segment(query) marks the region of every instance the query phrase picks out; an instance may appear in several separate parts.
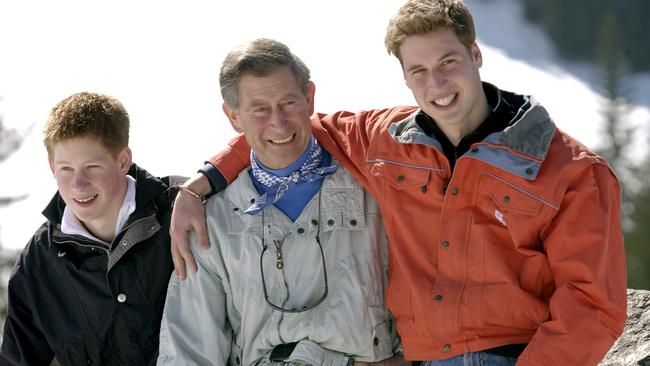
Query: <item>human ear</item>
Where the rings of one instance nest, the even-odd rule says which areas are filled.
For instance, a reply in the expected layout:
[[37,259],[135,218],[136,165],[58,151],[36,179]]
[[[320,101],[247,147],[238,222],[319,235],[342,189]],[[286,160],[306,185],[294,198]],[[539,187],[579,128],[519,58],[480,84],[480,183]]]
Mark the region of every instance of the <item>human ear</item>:
[[52,156],[48,154],[48,161],[50,169],[53,175],[54,176],[55,176],[54,169],[54,161]]
[[243,131],[240,126],[238,120],[238,114],[236,110],[231,108],[228,104],[224,102],[222,105],[222,110],[229,120],[234,130],[239,133],[243,133]]
[[124,174],[126,175],[128,172],[131,166],[132,162],[132,152],[130,148],[128,147],[124,147],[120,152],[117,157],[118,162],[120,171]]
[[307,96],[307,100],[309,108],[309,116],[313,115],[314,111],[314,106],[315,88],[315,84],[312,82],[310,82],[308,87]]
[[481,67],[482,65],[482,55],[480,50],[476,42],[475,42],[471,45],[470,50],[470,52],[473,60],[477,67]]

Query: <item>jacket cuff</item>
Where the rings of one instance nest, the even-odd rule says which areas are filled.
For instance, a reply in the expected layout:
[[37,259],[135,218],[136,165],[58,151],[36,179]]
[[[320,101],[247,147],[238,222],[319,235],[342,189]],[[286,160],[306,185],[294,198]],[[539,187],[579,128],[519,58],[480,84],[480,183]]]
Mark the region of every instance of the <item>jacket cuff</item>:
[[208,181],[212,192],[205,196],[206,198],[217,193],[221,191],[227,187],[228,183],[222,173],[213,165],[209,162],[205,162],[205,165],[197,171],[207,177]]

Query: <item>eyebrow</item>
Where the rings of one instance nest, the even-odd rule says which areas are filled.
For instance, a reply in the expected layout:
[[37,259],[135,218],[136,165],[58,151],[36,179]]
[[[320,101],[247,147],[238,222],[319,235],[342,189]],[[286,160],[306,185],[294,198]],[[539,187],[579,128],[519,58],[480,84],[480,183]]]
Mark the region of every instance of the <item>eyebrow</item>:
[[[102,162],[102,160],[94,158],[92,159],[83,161],[80,163],[85,164],[94,163],[98,163]],[[70,165],[73,163],[66,160],[61,160],[53,159],[53,163],[56,164],[66,164]]]
[[[453,50],[444,54],[435,61],[438,62],[439,62],[444,59],[451,56],[458,54],[458,51]],[[410,72],[419,68],[422,67],[422,64],[416,64],[411,66],[410,66],[404,70],[408,71],[406,72]]]

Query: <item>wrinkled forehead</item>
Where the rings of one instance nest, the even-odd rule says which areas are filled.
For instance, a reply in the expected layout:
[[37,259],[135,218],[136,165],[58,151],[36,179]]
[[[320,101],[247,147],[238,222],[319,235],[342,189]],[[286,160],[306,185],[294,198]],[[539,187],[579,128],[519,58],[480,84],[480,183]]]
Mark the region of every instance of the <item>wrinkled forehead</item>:
[[248,73],[241,76],[238,89],[240,99],[242,104],[249,104],[255,101],[275,101],[292,98],[304,98],[305,94],[301,89],[296,79],[288,69],[277,69],[269,73],[262,75],[257,75],[253,73]]

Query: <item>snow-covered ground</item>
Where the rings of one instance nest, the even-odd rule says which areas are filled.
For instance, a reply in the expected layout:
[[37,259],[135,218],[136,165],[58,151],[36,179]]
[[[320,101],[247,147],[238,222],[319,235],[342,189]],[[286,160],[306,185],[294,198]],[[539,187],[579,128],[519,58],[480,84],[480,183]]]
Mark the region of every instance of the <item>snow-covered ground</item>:
[[[318,111],[356,110],[414,103],[402,79],[398,62],[384,51],[383,36],[388,19],[401,4],[403,0],[334,0],[323,2],[274,1],[220,2],[199,1],[185,4],[169,1],[113,1],[110,6],[96,7],[99,3],[76,0],[60,0],[56,2],[1,2],[0,7],[0,91],[0,110],[8,126],[29,132],[21,149],[0,165],[0,196],[30,194],[24,201],[0,209],[0,241],[5,247],[21,248],[44,218],[39,214],[56,188],[49,169],[40,134],[42,122],[53,105],[71,93],[86,90],[109,94],[121,99],[132,117],[131,142],[135,161],[156,175],[177,174],[192,175],[206,157],[219,150],[233,134],[229,124],[222,114],[217,77],[219,64],[230,48],[248,39],[263,36],[283,41],[310,66],[317,87],[316,104]],[[545,105],[561,128],[593,148],[600,142],[602,100],[584,75],[559,62],[550,43],[538,29],[523,22],[519,3],[514,0],[465,0],[475,15],[484,64],[482,71],[483,78],[505,89],[533,95]],[[630,117],[638,124],[650,122],[649,102],[631,109]],[[650,100],[649,76],[638,77],[639,95]]]

